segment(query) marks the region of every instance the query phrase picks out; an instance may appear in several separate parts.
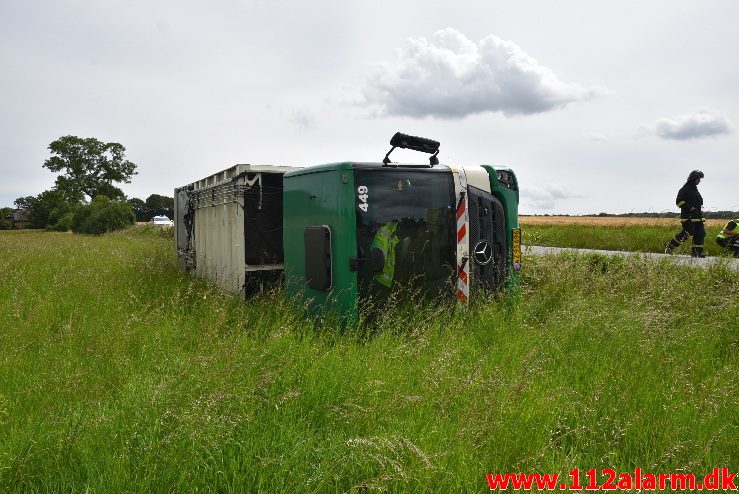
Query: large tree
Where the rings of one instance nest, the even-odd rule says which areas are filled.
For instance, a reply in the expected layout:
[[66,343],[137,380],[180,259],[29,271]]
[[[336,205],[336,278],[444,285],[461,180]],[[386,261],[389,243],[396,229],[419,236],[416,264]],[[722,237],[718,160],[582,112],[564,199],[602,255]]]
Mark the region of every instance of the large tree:
[[136,217],[136,221],[141,221],[139,222],[147,221],[151,218],[148,217],[148,209],[144,200],[135,197],[127,200],[127,201],[130,206]]
[[150,219],[154,216],[161,215],[165,215],[172,219],[174,212],[174,198],[157,194],[152,194],[146,199],[145,203],[148,210],[149,218]]
[[104,195],[112,199],[123,199],[126,195],[113,183],[130,183],[131,177],[137,173],[135,164],[125,159],[125,147],[118,143],[105,143],[95,138],[82,138],[75,136],[64,136],[52,142],[48,147],[52,156],[45,161],[43,166],[54,172],[63,172],[56,180],[55,188],[68,196],[83,194],[92,199],[99,195]]

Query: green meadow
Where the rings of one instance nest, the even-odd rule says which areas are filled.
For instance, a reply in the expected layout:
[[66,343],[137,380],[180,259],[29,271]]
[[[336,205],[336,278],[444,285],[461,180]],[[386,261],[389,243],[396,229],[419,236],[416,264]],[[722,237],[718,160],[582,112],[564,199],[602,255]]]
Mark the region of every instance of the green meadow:
[[[652,252],[663,253],[665,249],[665,243],[681,230],[679,223],[673,224],[640,224],[611,226],[606,224],[600,226],[577,224],[531,224],[522,226],[522,242],[526,245],[533,245],[625,251],[634,252]],[[715,237],[723,227],[706,226],[707,235],[704,242],[706,253],[711,256],[727,255],[725,251],[716,244]],[[690,255],[691,240],[689,240],[673,253],[678,254]]]
[[[576,468],[612,468],[619,472],[691,472],[702,476],[715,467],[739,468],[739,277],[723,263],[704,270],[642,259],[568,255],[525,258],[520,293],[504,300],[482,299],[465,311],[450,304],[387,308],[377,325],[341,332],[328,321],[308,321],[280,290],[243,302],[177,270],[173,240],[149,228],[135,228],[98,237],[40,232],[0,232],[0,492],[488,492],[485,473],[564,473]],[[566,235],[539,228],[538,238]]]

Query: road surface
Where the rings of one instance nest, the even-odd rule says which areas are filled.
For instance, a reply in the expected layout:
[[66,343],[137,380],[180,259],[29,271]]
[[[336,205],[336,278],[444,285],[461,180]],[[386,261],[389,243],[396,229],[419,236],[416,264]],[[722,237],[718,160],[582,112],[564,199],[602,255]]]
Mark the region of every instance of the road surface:
[[693,266],[706,267],[721,262],[727,263],[732,269],[739,270],[739,259],[720,257],[694,258],[686,255],[673,255],[658,253],[650,253],[619,251],[586,249],[533,246],[523,246],[523,255],[539,255],[556,254],[564,252],[570,252],[582,254],[592,254],[628,256],[637,255],[647,258],[654,259],[671,258],[675,263]]

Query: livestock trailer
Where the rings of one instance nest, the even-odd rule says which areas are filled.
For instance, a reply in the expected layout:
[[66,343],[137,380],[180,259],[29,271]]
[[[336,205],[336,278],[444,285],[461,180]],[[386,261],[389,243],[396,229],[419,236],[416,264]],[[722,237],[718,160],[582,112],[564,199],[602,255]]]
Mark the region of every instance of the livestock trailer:
[[209,280],[228,291],[250,295],[281,279],[283,271],[282,217],[283,211],[282,189],[283,174],[293,168],[284,166],[238,164],[227,169],[174,190],[175,204],[175,238],[178,260],[182,269]]
[[[507,167],[439,165],[437,157],[439,142],[397,133],[391,141],[392,148],[383,161],[375,163],[343,162],[296,169],[286,173],[283,180],[285,285],[288,296],[294,300],[302,300],[314,315],[333,311],[350,322],[383,306],[385,301],[399,288],[428,297],[456,297],[460,303],[467,304],[470,297],[485,291],[492,292],[517,286],[521,262],[520,231],[518,221],[518,185],[514,172]],[[390,162],[389,155],[397,147],[432,153],[428,164],[402,164]]]

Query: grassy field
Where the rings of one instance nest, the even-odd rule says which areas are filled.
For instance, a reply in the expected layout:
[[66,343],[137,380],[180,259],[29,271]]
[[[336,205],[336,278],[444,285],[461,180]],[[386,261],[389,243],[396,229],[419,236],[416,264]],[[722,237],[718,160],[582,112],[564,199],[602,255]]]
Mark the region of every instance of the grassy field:
[[[665,243],[681,230],[679,220],[664,218],[584,217],[564,217],[558,216],[544,217],[522,216],[520,220],[522,231],[522,244],[533,245],[630,251],[631,252],[664,252]],[[714,220],[706,221],[705,227],[707,235],[704,243],[706,251],[709,255],[727,255],[716,243],[715,238],[728,220]],[[690,254],[691,241],[689,240],[674,252],[680,254]]]
[[365,328],[341,334],[328,324],[307,323],[279,291],[245,304],[177,271],[172,242],[144,227],[98,237],[48,233],[0,233],[0,477],[0,492],[487,492],[485,472],[553,472],[608,467],[627,472],[639,467],[654,473],[680,470],[704,475],[714,467],[739,468],[739,288],[737,274],[720,265],[705,270],[646,260],[564,255],[525,260],[520,297],[504,303],[484,302],[466,312],[447,306],[392,311],[376,329]]

